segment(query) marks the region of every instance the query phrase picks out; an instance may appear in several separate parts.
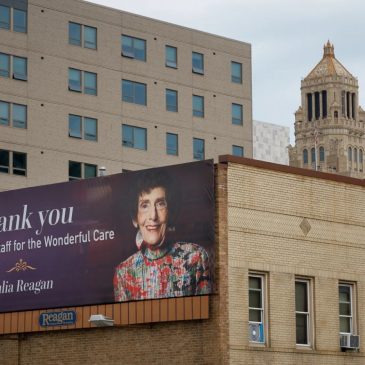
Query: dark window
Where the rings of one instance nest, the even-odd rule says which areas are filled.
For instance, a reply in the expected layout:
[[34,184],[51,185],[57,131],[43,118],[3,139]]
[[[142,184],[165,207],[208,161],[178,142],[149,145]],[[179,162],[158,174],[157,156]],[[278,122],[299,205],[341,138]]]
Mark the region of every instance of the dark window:
[[122,144],[124,147],[128,147],[143,150],[147,150],[147,130],[144,128],[137,127],[123,124],[122,127]]
[[343,91],[341,93],[341,106],[342,116],[345,116],[346,114],[346,93],[347,92]]
[[311,151],[311,163],[314,164],[315,167],[316,159],[316,153],[315,148],[312,148]]
[[95,49],[97,48],[97,29],[93,27],[83,25],[83,34],[84,38],[83,41],[84,48]]
[[13,78],[19,80],[26,81],[27,79],[27,59],[22,57],[13,56]]
[[361,163],[362,165],[363,161],[363,150],[360,149],[359,152],[359,163]]
[[193,138],[193,158],[197,160],[204,160],[205,156],[205,143],[203,139],[195,138]]
[[177,156],[178,154],[178,135],[176,134],[170,133],[166,133],[166,152],[168,155],[172,155]]
[[8,126],[10,123],[10,103],[6,102],[0,101],[0,125],[4,125]]
[[14,32],[26,33],[27,31],[27,12],[23,10],[13,8],[13,28]]
[[347,118],[350,118],[350,109],[351,105],[350,100],[350,92],[346,92],[346,112]]
[[307,95],[307,107],[308,121],[312,121],[313,114],[312,113],[312,95],[313,94],[309,93]]
[[27,106],[19,104],[14,104],[2,101],[0,101],[0,125],[5,125],[10,126],[10,120],[12,126],[18,128],[27,128]]
[[193,95],[192,99],[193,105],[193,116],[203,118],[204,116],[204,98],[203,96]]
[[122,80],[122,100],[126,102],[142,105],[147,105],[146,84],[136,82],[128,80]]
[[242,105],[238,104],[232,103],[232,124],[237,125],[242,125],[243,123],[243,109]]
[[122,56],[139,60],[144,61],[146,61],[146,41],[142,39],[137,38],[125,35],[122,35],[121,41],[122,45]]
[[2,53],[0,53],[0,76],[9,78],[10,76],[10,55]]
[[354,158],[353,159],[356,164],[358,159],[357,152],[357,148],[354,148],[353,152]]
[[14,175],[26,176],[27,172],[27,156],[25,153],[9,151],[5,150],[0,150],[0,173],[11,173]]
[[97,175],[97,165],[89,164],[73,161],[69,161],[69,181],[89,178],[96,177]]
[[178,94],[176,90],[166,89],[166,110],[168,111],[177,112],[178,110]]
[[310,322],[309,313],[309,281],[295,281],[295,296],[296,318],[296,343],[300,345],[309,345],[309,336],[310,338],[309,329]]
[[340,329],[340,333],[348,333],[353,334],[353,310],[352,305],[353,307],[353,302],[352,298],[353,296],[353,289],[352,285],[348,284],[339,284],[339,309]]
[[357,94],[353,93],[351,95],[351,111],[352,119],[355,119],[355,111],[356,99],[356,95]]
[[82,71],[77,69],[69,68],[69,74],[68,87],[70,91],[81,92],[85,94],[92,95],[97,95],[97,74],[92,72]]
[[81,24],[70,22],[69,23],[69,44],[75,45],[77,46],[81,46],[81,37],[82,39],[81,32],[81,28],[82,28]]
[[84,74],[84,93],[86,94],[93,95],[97,95],[97,74],[95,73],[88,72],[84,71],[83,76]]
[[348,161],[352,161],[352,148],[350,147],[348,147]]
[[68,84],[69,90],[73,91],[80,92],[82,91],[81,86],[81,74],[82,72],[80,70],[69,68],[69,79]]
[[324,90],[322,92],[322,114],[323,118],[327,118],[327,92],[328,91]]
[[194,52],[192,52],[192,69],[193,73],[204,74],[204,55],[200,53]]
[[242,84],[242,64],[237,62],[233,62],[232,60],[231,65],[231,81],[234,83]]
[[232,145],[232,155],[242,157],[244,156],[244,150],[242,146]]
[[5,29],[10,30],[10,8],[7,6],[0,5],[0,29]]
[[71,137],[83,139],[93,141],[97,141],[97,119],[79,116],[70,114],[69,117],[69,136]]
[[320,116],[320,96],[319,92],[315,92],[314,94],[315,102],[315,119],[318,120]]
[[10,167],[9,163],[10,159],[10,152],[6,150],[0,150],[0,173],[9,173],[10,171]]
[[175,47],[165,45],[165,63],[166,67],[177,68],[177,48]]
[[96,28],[72,22],[69,22],[69,44],[79,46],[83,46],[84,48],[95,49],[97,48],[97,30]]
[[303,151],[303,164],[308,164],[308,151],[309,150],[305,149]]
[[320,162],[324,162],[325,160],[325,152],[324,147],[321,146],[319,149],[320,161]]

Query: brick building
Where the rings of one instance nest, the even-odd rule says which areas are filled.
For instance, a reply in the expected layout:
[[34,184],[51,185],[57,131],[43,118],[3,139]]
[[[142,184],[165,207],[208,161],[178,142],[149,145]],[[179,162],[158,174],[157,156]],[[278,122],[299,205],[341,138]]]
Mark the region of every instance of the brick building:
[[[229,156],[221,156],[215,172],[216,198],[217,285],[215,294],[209,296],[178,298],[76,308],[78,320],[74,326],[49,330],[39,327],[38,319],[40,311],[0,314],[0,363],[5,365],[22,364],[82,364],[120,364],[171,364],[308,364],[364,364],[365,358],[362,342],[357,349],[345,349],[344,341],[340,347],[340,337],[364,338],[365,320],[364,312],[365,294],[364,249],[363,245],[365,205],[364,181],[357,179]],[[91,328],[88,319],[91,313],[104,313],[114,318],[116,326],[107,328]]]
[[99,167],[105,167],[108,173],[174,164],[207,158],[216,158],[223,153],[252,157],[252,115],[251,48],[249,44],[217,36],[78,0],[0,0],[0,191],[95,176]]

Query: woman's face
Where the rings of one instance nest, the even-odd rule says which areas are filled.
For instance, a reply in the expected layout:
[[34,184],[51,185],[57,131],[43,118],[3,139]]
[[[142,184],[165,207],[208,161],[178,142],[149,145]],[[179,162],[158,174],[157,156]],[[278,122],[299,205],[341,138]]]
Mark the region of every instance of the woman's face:
[[134,225],[140,229],[144,242],[150,245],[157,245],[164,239],[166,232],[168,216],[168,208],[167,206],[165,189],[161,187],[152,188],[149,193],[142,193],[139,197],[138,201],[137,222],[134,221]]

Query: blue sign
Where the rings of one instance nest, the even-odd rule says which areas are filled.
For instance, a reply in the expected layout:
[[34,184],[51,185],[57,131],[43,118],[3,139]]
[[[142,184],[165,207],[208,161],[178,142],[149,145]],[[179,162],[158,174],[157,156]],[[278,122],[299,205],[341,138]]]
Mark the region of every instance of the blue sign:
[[41,327],[59,326],[72,325],[76,323],[76,312],[72,310],[68,310],[70,311],[49,312],[45,312],[40,314],[39,319],[39,323]]

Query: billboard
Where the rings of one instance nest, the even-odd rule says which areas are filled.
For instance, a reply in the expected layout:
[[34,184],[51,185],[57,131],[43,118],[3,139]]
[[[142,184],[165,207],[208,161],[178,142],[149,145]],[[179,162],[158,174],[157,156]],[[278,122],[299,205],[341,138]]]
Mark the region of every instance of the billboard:
[[0,193],[0,312],[99,304],[149,299],[199,295],[211,293],[213,288],[214,261],[214,162],[210,160],[126,173],[90,179],[4,192]]

